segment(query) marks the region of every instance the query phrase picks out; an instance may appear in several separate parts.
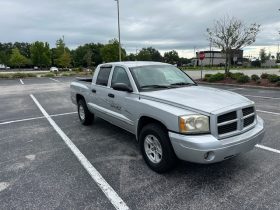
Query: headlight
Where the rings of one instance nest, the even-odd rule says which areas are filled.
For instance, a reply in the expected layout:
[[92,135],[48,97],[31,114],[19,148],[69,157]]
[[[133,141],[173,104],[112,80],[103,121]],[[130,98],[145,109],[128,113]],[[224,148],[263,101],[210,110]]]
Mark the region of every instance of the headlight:
[[209,128],[209,117],[202,115],[186,115],[188,116],[183,116],[179,117],[179,129],[181,133],[206,133],[210,131]]

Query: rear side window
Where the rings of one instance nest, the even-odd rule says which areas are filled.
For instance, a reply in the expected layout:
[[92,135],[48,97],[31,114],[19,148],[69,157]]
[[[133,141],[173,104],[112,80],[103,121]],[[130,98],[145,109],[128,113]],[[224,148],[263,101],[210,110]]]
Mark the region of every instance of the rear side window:
[[98,85],[107,86],[109,77],[111,71],[111,67],[103,67],[103,68],[101,67],[97,77],[96,84]]

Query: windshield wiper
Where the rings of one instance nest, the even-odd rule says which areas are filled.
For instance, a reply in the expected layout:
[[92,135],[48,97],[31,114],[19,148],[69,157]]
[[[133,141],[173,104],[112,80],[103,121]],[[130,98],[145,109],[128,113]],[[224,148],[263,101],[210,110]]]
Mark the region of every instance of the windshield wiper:
[[176,85],[180,86],[191,85],[195,85],[193,83],[179,82],[178,83],[174,83],[170,84],[173,86]]
[[164,85],[143,85],[145,86],[140,86],[141,89],[146,88],[170,88],[170,86]]

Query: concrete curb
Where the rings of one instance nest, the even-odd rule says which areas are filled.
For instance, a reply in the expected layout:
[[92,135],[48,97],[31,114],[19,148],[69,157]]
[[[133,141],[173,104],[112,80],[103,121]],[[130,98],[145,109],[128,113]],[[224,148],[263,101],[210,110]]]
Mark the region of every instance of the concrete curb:
[[245,88],[254,88],[261,89],[276,90],[280,90],[280,87],[267,87],[261,86],[245,85],[232,84],[222,83],[210,83],[206,82],[196,81],[199,84],[201,84],[213,85],[228,86],[238,87]]

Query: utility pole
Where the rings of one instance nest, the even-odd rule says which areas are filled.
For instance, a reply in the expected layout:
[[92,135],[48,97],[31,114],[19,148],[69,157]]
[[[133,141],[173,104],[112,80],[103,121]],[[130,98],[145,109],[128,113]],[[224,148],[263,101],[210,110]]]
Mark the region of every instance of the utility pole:
[[210,38],[210,56],[209,67],[210,65],[212,69],[213,66],[213,60],[212,56],[213,58],[212,51],[212,38]]
[[138,49],[139,48],[136,48],[135,61],[137,61]]
[[119,45],[119,61],[121,61],[122,60],[121,55],[121,44],[120,29],[120,19],[119,4],[119,0],[114,0],[117,1],[117,5],[118,15],[118,31]]

